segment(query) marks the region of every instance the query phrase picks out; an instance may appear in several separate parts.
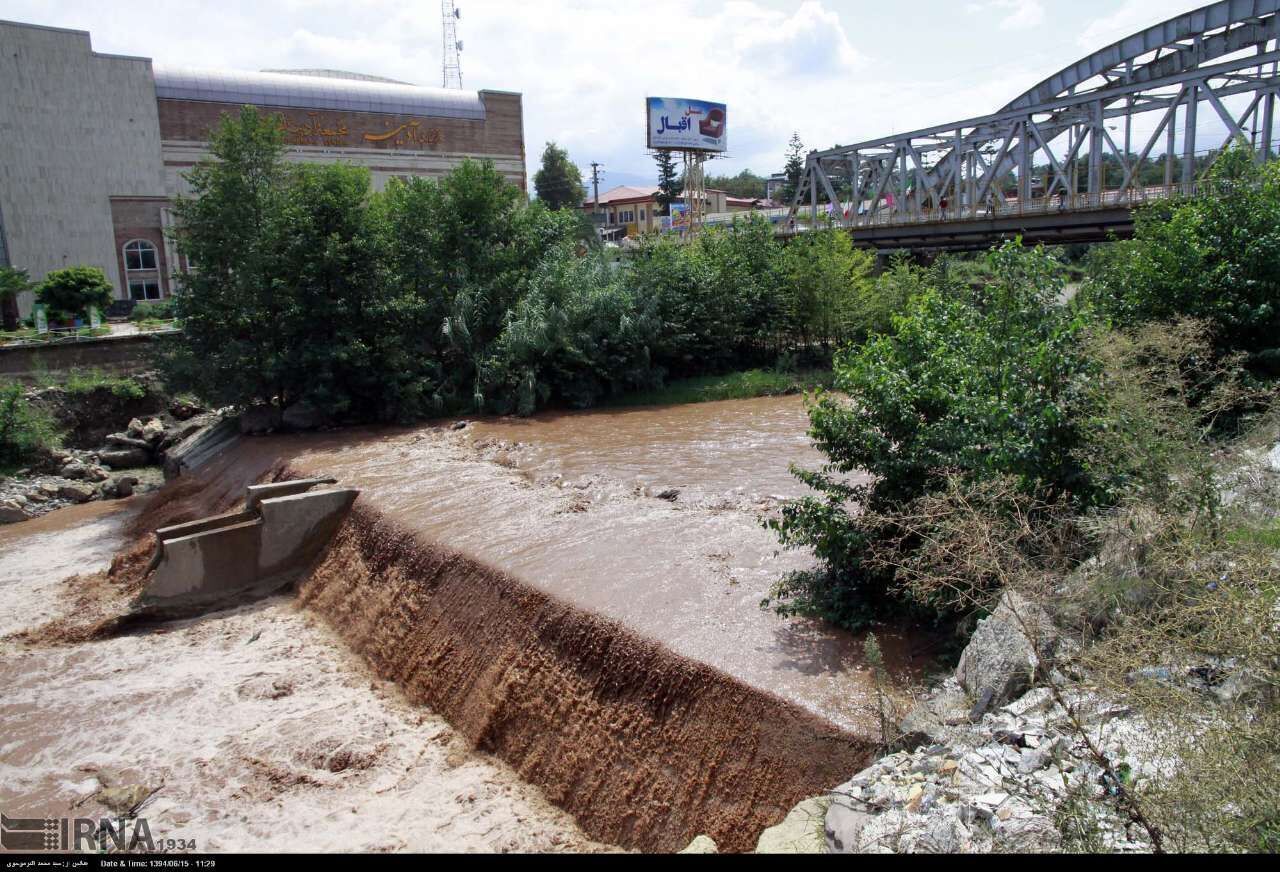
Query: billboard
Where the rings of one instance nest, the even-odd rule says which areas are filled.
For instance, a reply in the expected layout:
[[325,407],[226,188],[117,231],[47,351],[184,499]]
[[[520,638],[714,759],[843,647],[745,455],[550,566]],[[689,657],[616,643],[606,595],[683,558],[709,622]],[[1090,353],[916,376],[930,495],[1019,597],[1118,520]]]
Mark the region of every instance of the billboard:
[[647,130],[647,146],[651,149],[698,150],[718,153],[727,151],[727,112],[725,104],[678,98],[661,98],[651,97],[646,100]]

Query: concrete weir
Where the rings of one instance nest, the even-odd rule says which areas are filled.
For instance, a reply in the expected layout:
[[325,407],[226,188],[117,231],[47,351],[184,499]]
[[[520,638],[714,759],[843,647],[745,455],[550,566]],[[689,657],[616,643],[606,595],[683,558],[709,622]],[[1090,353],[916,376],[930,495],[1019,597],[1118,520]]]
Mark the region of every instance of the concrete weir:
[[132,606],[135,615],[171,618],[270,594],[296,579],[312,563],[339,528],[360,492],[352,488],[315,488],[336,483],[335,479],[302,479],[247,487],[242,510],[156,530],[158,546],[151,564],[148,583]]

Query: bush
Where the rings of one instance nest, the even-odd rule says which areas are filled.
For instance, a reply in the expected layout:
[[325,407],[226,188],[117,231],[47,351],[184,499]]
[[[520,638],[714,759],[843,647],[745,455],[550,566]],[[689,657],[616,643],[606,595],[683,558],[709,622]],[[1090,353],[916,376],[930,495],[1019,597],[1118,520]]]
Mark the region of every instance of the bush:
[[49,272],[37,288],[37,300],[49,308],[51,317],[55,320],[70,320],[84,316],[91,305],[103,311],[111,303],[113,294],[111,285],[103,271],[97,267],[74,266]]
[[82,396],[101,390],[107,390],[118,398],[128,400],[138,400],[146,396],[146,387],[133,378],[108,374],[98,369],[73,369],[68,373],[62,386],[69,394]]
[[[1094,398],[1087,388],[1097,369],[1079,341],[1086,322],[1057,303],[1062,284],[1058,264],[1039,248],[1030,252],[1011,242],[988,255],[988,267],[995,278],[990,285],[944,293],[935,287],[923,291],[894,322],[895,336],[881,336],[837,356],[835,385],[847,398],[822,393],[810,408],[811,436],[830,461],[821,471],[794,470],[797,476],[819,494],[785,504],[780,517],[769,522],[785,546],[813,548],[823,568],[784,579],[774,594],[784,612],[816,613],[846,625],[856,625],[891,602],[912,602],[892,586],[892,575],[869,564],[870,549],[882,532],[855,511],[856,506],[872,514],[894,510],[945,488],[949,481],[976,482],[1005,477],[1022,493],[1088,506],[1106,492],[1090,478],[1079,456]],[[868,473],[870,482],[851,477]]]
[[16,383],[0,384],[0,471],[10,472],[37,459],[41,451],[57,446],[56,432],[49,418],[31,407],[25,399],[22,386]]
[[1120,326],[1132,327],[1142,323],[1190,317],[1210,323],[1214,345],[1219,353],[1243,352],[1249,355],[1250,368],[1259,373],[1280,374],[1280,178],[1280,162],[1258,165],[1251,149],[1240,145],[1220,156],[1202,183],[1203,194],[1183,201],[1153,205],[1135,213],[1135,238],[1098,250],[1091,256],[1081,296]]
[[170,320],[176,317],[175,306],[172,299],[152,302],[138,302],[133,308],[130,314],[130,320],[136,322],[156,320]]

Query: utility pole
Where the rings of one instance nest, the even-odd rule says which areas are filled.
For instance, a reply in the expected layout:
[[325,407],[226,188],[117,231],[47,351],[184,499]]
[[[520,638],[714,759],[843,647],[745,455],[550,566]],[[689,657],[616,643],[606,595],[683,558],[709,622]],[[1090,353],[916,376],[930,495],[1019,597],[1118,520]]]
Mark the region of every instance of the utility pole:
[[603,166],[594,160],[591,164],[592,172],[593,198],[593,212],[598,214],[600,206],[599,199],[599,178],[602,173]]

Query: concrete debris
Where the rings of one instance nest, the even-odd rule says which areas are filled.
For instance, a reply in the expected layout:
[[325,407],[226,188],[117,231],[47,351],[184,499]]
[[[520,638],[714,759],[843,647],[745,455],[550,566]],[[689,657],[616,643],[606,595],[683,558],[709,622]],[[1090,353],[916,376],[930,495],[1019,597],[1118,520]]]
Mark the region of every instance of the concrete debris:
[[718,846],[712,838],[704,834],[697,836],[683,849],[678,853],[685,854],[713,854],[718,853]]
[[831,802],[828,798],[817,797],[804,800],[792,809],[782,822],[763,831],[758,839],[756,853],[767,854],[790,854],[823,853],[827,851],[824,823]]

